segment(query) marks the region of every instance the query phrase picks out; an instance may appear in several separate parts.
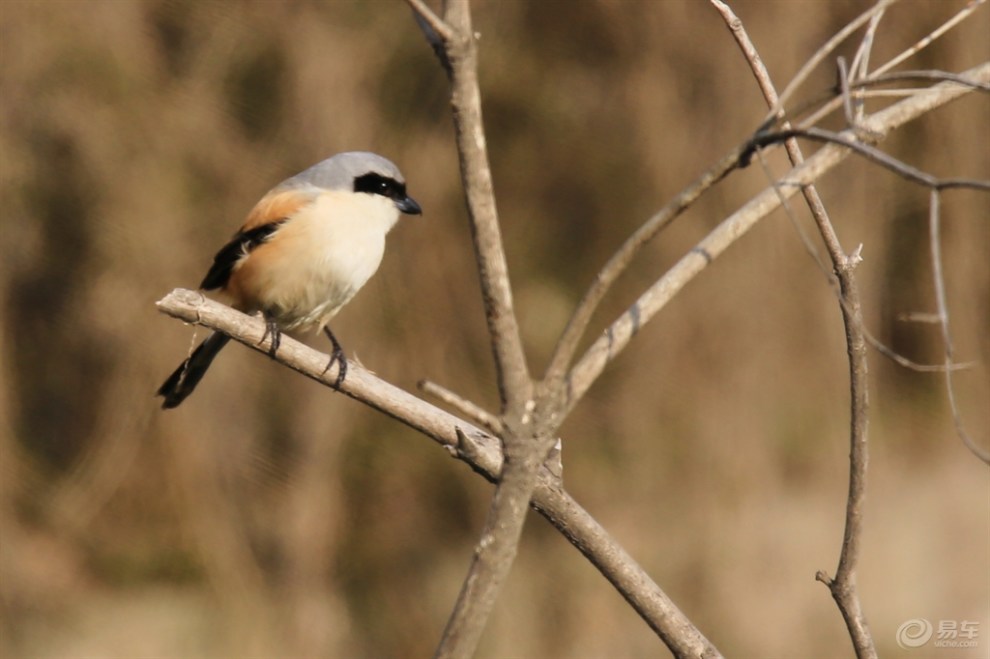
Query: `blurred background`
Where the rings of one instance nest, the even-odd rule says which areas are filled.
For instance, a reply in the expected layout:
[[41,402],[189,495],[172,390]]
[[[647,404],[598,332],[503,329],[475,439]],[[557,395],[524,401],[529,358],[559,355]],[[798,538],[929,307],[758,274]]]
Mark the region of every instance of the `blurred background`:
[[[228,349],[184,406],[165,414],[152,393],[204,333],[157,313],[154,303],[174,287],[193,288],[252,205],[271,185],[338,151],[367,148],[397,161],[425,213],[397,226],[380,272],[333,325],[351,357],[405,389],[428,377],[493,410],[497,398],[457,168],[445,77],[402,1],[201,2],[190,0],[0,2],[0,305],[0,652],[6,657],[415,657],[432,653],[460,586],[493,488],[425,438],[238,345]],[[779,212],[762,223],[686,288],[610,367],[563,428],[565,476],[569,490],[621,542],[722,652],[738,656],[849,656],[851,647],[837,609],[815,571],[834,572],[842,537],[847,475],[847,368],[841,318],[832,292],[789,217]],[[474,2],[489,148],[515,294],[532,369],[539,374],[568,314],[604,259],[650,214],[753,130],[767,110],[721,17],[704,1]],[[990,644],[990,482],[987,469],[956,438],[942,376],[906,370],[871,352],[871,470],[859,586],[875,639],[886,656],[922,656],[897,647],[894,632],[906,620],[978,621],[978,647],[937,656],[984,656]],[[483,657],[656,657],[667,652],[600,574],[536,514],[481,648]],[[937,326],[904,321],[905,313],[934,311],[925,190],[852,158],[819,187],[847,250],[864,244],[860,280],[870,330],[913,361],[940,362],[943,351]],[[990,202],[986,194],[954,190],[943,195],[943,252],[957,359],[975,364],[956,378],[966,428],[985,448],[990,442]],[[974,94],[903,129],[884,145],[889,152],[936,175],[990,178],[990,113],[986,97]],[[863,2],[753,0],[733,3],[780,88],[833,33],[868,6]],[[646,249],[596,318],[593,336],[719,221],[767,184],[757,166],[733,175]],[[963,2],[904,0],[881,22],[871,62],[883,63],[956,13]],[[986,7],[901,68],[960,71],[990,59],[990,13]],[[802,97],[811,98],[834,82],[832,63],[811,78]],[[795,204],[797,226],[814,235],[805,211]]]

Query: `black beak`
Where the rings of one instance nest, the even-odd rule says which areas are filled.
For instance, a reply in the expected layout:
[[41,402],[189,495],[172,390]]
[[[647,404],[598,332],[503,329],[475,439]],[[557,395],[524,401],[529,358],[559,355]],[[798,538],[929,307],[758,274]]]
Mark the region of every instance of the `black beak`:
[[421,214],[422,210],[419,204],[412,198],[407,196],[394,200],[396,206],[403,214],[417,215]]

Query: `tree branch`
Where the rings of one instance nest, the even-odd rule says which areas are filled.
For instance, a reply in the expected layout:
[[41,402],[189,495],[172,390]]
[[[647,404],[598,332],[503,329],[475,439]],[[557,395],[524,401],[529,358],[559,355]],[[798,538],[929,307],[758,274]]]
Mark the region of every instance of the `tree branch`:
[[[553,525],[598,569],[678,657],[720,657],[713,646],[607,531],[564,490],[558,478],[546,469],[540,469],[531,505]],[[347,377],[340,386],[340,392],[393,418],[434,440],[452,455],[493,483],[502,469],[502,455],[498,439],[467,422],[382,380],[355,363],[349,363]],[[253,350],[267,354],[267,346],[259,343],[266,329],[261,318],[248,316],[193,291],[176,289],[157,303],[159,310],[177,319],[225,333]],[[332,387],[336,378],[335,372],[324,372],[329,357],[284,334],[275,360],[328,387]]]
[[513,564],[540,467],[555,441],[534,419],[534,393],[513,305],[508,270],[499,226],[482,117],[481,96],[478,81],[477,49],[468,0],[448,0],[441,23],[422,2],[409,2],[451,81],[451,100],[459,158],[483,300],[496,369],[497,383],[501,400],[500,433],[505,457],[485,526],[465,580],[437,652],[436,657],[457,657],[473,655],[499,592]]
[[[780,206],[782,199],[787,199],[834,168],[852,152],[848,147],[829,143],[785,175],[777,187],[764,190],[725,220],[638,298],[636,302],[610,325],[599,339],[592,344],[568,375],[568,410],[580,399],[609,363],[627,346],[633,335],[669,302],[677,292],[731,245],[745,234],[761,219]],[[947,82],[923,90],[868,117],[865,123],[877,140],[907,123],[972,91],[972,87]],[[961,74],[974,82],[984,84],[990,81],[990,63],[984,63]],[[856,137],[851,129],[838,134],[847,140]]]
[[772,107],[768,117],[773,118],[780,117],[784,107],[797,88],[801,86],[815,68],[847,38],[854,32],[865,24],[873,20],[874,16],[883,12],[898,0],[879,0],[875,5],[861,14],[834,35],[808,59],[780,94],[778,100]]
[[984,4],[985,0],[970,0],[960,11],[926,36],[901,53],[880,67],[873,71],[871,78],[880,76],[898,65],[905,60],[921,51],[952,28],[959,24],[981,5]]
[[640,250],[651,240],[708,190],[739,166],[739,151],[727,155],[650,218],[625,241],[597,275],[575,310],[556,345],[543,381],[550,391],[560,387],[576,353],[579,343],[589,324],[595,311],[613,284],[629,266]]
[[421,26],[425,23],[432,29],[426,36],[443,63],[451,80],[451,100],[461,172],[482,294],[495,363],[503,410],[521,411],[532,395],[532,387],[513,304],[511,288],[497,212],[482,116],[481,97],[478,80],[476,37],[473,30],[468,0],[448,0],[442,21],[422,1],[408,0]]
[[468,657],[474,655],[501,588],[513,565],[528,508],[538,481],[542,458],[529,462],[518,463],[515,456],[507,451],[482,535],[475,551],[469,571],[434,656],[438,659]]
[[[846,333],[850,378],[850,479],[846,510],[846,522],[839,569],[835,580],[829,580],[819,571],[815,577],[828,585],[846,623],[858,659],[876,659],[877,653],[861,605],[856,585],[855,568],[859,553],[868,460],[868,367],[865,335],[855,270],[859,256],[850,258],[842,248],[817,189],[812,184],[803,188],[802,192],[830,256],[840,289],[839,305]],[[742,51],[769,106],[778,107],[779,99],[771,80],[741,22],[727,6],[717,0],[711,0],[726,20]],[[786,138],[785,147],[792,165],[798,166],[805,161],[796,139]],[[870,40],[881,13],[876,13],[867,34]],[[869,56],[865,47],[858,52],[864,59]],[[785,123],[784,132],[788,131],[790,125]]]
[[452,407],[459,413],[473,422],[482,426],[490,433],[497,436],[503,434],[501,420],[479,406],[437,383],[424,379],[418,383],[419,389],[425,393],[431,395]]
[[[827,585],[844,619],[857,656],[861,659],[875,659],[877,652],[864,615],[856,583],[856,572],[862,536],[868,462],[868,428],[869,414],[867,340],[855,271],[860,259],[858,250],[851,256],[844,251],[814,186],[810,185],[802,190],[831,259],[834,272],[839,284],[839,304],[846,334],[850,379],[850,473],[846,509],[846,521],[839,565],[834,580],[820,570],[815,578]],[[912,181],[931,186],[933,199],[933,252],[937,252],[937,190],[947,186],[945,182],[932,177],[855,140],[833,138],[835,134],[813,128],[794,132],[786,123],[780,133],[793,166],[800,165],[804,158],[794,137],[798,135],[842,144],[893,170]],[[736,38],[770,107],[780,108],[780,100],[740,21],[723,2],[712,0]],[[877,12],[871,19],[869,27],[858,52],[852,69],[866,77],[867,63],[875,31],[883,12]],[[863,112],[862,103],[853,111],[844,61],[839,57],[841,96],[845,104],[847,120],[855,131]],[[947,365],[952,365],[951,345],[947,339]],[[947,335],[944,306],[940,304],[940,315]],[[936,284],[940,282],[937,255],[935,256]],[[951,399],[951,369],[947,369],[947,379]],[[978,182],[966,182],[969,187],[984,187]]]
[[940,196],[938,188],[933,188],[930,193],[929,230],[930,247],[932,258],[932,272],[937,308],[937,317],[942,333],[945,356],[945,378],[947,394],[956,431],[963,444],[977,457],[985,463],[990,464],[990,451],[980,446],[971,438],[966,430],[956,401],[953,380],[954,349],[950,329],[948,305],[942,265],[940,229]]
[[[812,127],[810,128],[787,128],[777,131],[759,134],[752,139],[743,151],[741,158],[746,164],[755,151],[764,146],[783,142],[786,146],[795,138],[799,137],[819,142],[837,144],[849,149],[914,183],[938,190],[965,188],[990,192],[990,181],[971,179],[951,178],[943,179],[930,175],[895,158],[878,149],[851,136],[846,131],[840,133]],[[854,127],[851,132],[857,132]]]

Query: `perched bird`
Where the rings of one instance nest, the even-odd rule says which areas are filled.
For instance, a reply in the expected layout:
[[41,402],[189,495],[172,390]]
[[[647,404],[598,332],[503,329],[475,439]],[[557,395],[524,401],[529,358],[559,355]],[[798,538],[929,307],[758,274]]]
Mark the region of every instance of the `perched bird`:
[[[327,369],[336,361],[339,365],[336,386],[342,384],[347,368],[341,345],[326,325],[377,270],[383,255],[386,235],[402,214],[418,215],[422,212],[418,203],[407,194],[404,178],[394,163],[371,152],[343,152],[323,161],[277,185],[257,203],[233,238],[219,251],[199,288],[207,290],[221,289],[233,307],[246,313],[262,312],[267,324],[265,336],[271,336],[270,354],[274,357],[279,345],[280,331],[311,328],[325,331],[334,348]],[[217,331],[203,341],[158,389],[157,395],[164,397],[163,409],[174,408],[191,394],[229,337]]]

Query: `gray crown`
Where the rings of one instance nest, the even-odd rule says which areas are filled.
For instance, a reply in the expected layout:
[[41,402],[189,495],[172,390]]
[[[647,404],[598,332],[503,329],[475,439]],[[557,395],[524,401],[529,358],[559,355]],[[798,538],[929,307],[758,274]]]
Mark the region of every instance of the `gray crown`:
[[378,174],[404,184],[404,178],[396,165],[389,160],[375,153],[357,151],[339,153],[309,168],[285,181],[283,187],[303,187],[312,185],[329,190],[351,190],[356,178],[371,173]]

